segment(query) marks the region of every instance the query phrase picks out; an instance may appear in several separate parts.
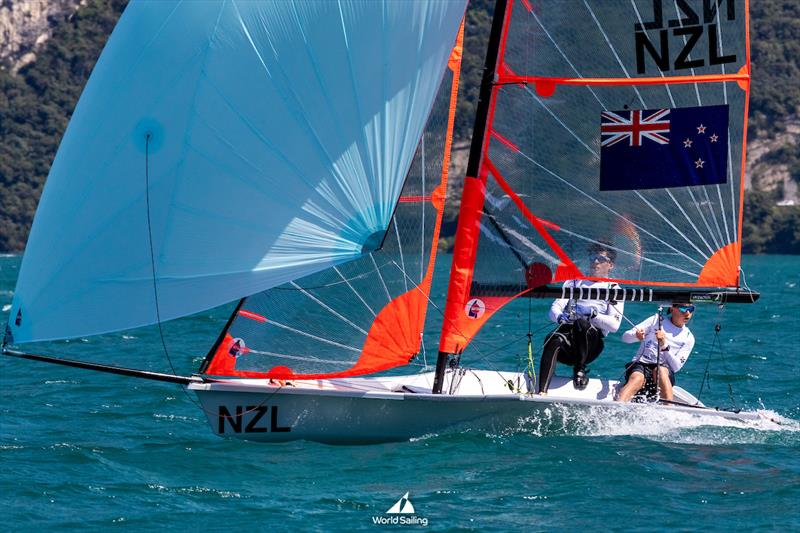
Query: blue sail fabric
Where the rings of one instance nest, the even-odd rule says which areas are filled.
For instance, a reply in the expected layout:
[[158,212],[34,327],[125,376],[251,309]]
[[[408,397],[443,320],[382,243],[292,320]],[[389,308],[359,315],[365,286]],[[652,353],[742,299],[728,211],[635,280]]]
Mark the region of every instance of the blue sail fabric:
[[130,328],[157,322],[156,293],[161,321],[188,315],[354,259],[371,250],[387,228],[444,71],[467,0],[396,2],[279,2],[132,2],[121,17],[84,90],[51,168],[27,246],[12,307],[10,328],[15,342],[68,338]]

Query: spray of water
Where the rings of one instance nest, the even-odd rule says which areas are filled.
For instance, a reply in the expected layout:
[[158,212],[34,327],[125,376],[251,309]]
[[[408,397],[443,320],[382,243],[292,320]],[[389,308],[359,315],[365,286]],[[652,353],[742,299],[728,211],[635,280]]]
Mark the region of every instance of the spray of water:
[[636,436],[659,441],[698,444],[773,443],[800,443],[800,422],[768,410],[758,410],[759,418],[752,420],[736,420],[700,413],[695,414],[664,409],[654,409],[649,406],[632,404],[613,409],[601,407],[581,407],[553,405],[532,416],[519,419],[517,425],[501,433],[503,437],[513,434],[527,434],[539,437],[569,435],[587,437]]

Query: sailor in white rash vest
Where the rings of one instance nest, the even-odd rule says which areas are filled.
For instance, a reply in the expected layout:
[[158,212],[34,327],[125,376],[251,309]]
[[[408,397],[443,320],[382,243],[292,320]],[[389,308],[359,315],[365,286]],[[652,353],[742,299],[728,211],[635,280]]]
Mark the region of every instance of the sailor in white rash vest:
[[[538,390],[538,394],[546,394],[556,366],[556,361],[573,366],[573,384],[576,389],[581,390],[585,389],[588,383],[586,365],[595,360],[604,348],[604,337],[610,333],[616,332],[619,328],[624,307],[622,302],[598,300],[580,300],[556,299],[551,306],[548,319],[560,325],[545,338],[540,364]],[[616,257],[616,252],[609,247],[597,244],[589,246],[590,260],[590,276],[594,278],[608,278]],[[589,280],[572,280],[565,282],[564,287],[613,289],[619,286],[614,282],[597,282]]]
[[662,400],[673,400],[674,373],[681,369],[690,355],[695,343],[694,337],[686,324],[691,318],[696,306],[687,303],[673,302],[668,318],[664,318],[659,329],[659,318],[657,314],[643,321],[622,335],[623,342],[630,343],[642,341],[632,361],[626,367],[626,383],[619,393],[617,401],[628,401],[654,378],[658,362],[659,395]]

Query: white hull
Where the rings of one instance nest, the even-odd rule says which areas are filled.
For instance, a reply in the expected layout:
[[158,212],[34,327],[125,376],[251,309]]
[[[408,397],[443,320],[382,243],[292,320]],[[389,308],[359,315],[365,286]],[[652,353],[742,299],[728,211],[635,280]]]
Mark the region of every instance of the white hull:
[[[467,370],[460,373],[460,381],[454,394],[430,395],[433,373],[402,376],[301,381],[282,387],[264,380],[244,379],[192,384],[186,386],[198,395],[213,431],[218,435],[264,442],[282,442],[302,439],[333,444],[364,444],[405,440],[461,427],[499,433],[519,426],[521,421],[554,423],[563,428],[564,421],[551,417],[553,408],[576,410],[654,410],[685,413],[700,417],[722,418],[743,421],[764,419],[759,412],[735,412],[706,408],[682,388],[675,387],[675,400],[689,405],[645,405],[623,404],[612,401],[619,382],[612,380],[591,379],[588,387],[582,391],[575,390],[570,380],[555,376],[548,396],[528,395],[522,374]],[[445,382],[445,392],[449,389],[453,374],[449,373]],[[506,384],[510,380],[514,384],[515,392]]]

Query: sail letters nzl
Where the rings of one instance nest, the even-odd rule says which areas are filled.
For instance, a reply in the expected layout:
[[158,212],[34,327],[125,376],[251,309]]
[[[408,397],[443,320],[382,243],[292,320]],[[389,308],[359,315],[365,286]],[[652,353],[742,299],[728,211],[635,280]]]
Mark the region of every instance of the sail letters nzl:
[[[234,433],[243,433],[290,432],[292,427],[283,427],[278,425],[278,406],[257,405],[244,407],[240,405],[235,407],[233,415],[227,407],[220,405],[218,411],[218,434],[224,434],[226,429],[226,420]],[[266,420],[261,420],[270,412],[269,425]],[[244,422],[245,417],[250,419],[245,426]]]
[[[674,0],[676,18],[665,20],[665,12],[662,0],[652,0],[652,19],[645,22],[646,13],[634,24],[637,73],[642,74],[646,72],[645,51],[661,72],[697,68],[707,65],[718,65],[737,61],[737,55],[722,55],[718,23],[724,20],[734,21],[736,17],[735,4],[734,0],[696,0]],[[708,58],[698,58],[695,47],[706,34]],[[671,32],[673,39],[669,37]]]

